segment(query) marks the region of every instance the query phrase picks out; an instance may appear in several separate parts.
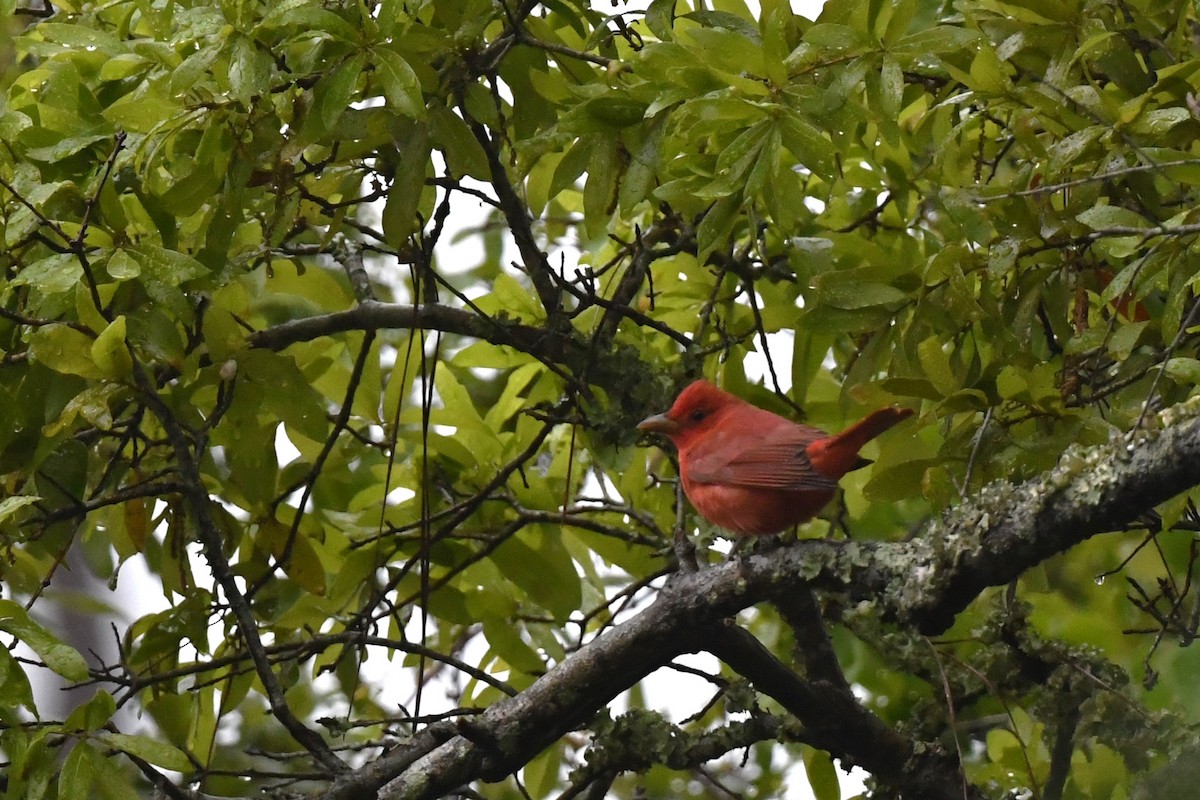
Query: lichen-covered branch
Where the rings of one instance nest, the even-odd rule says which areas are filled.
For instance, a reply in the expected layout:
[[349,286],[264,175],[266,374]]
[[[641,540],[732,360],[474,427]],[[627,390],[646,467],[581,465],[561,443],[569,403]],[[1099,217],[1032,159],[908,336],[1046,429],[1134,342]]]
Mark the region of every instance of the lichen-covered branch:
[[479,716],[419,737],[402,752],[373,764],[369,779],[360,772],[337,781],[317,797],[334,800],[386,785],[380,796],[391,798],[434,798],[472,780],[497,780],[520,767],[556,738],[590,719],[619,693],[681,653],[704,649],[715,653],[790,710],[824,746],[875,771],[876,776],[913,797],[962,797],[962,786],[945,758],[924,743],[917,746],[867,712],[836,682],[802,680],[775,659],[765,659],[747,633],[717,625],[749,605],[792,591],[818,590],[874,602],[880,616],[926,630],[941,630],[987,586],[1001,585],[1050,556],[1100,532],[1117,528],[1143,511],[1200,482],[1200,403],[1191,403],[1160,415],[1161,430],[1133,441],[1117,438],[1107,445],[1067,452],[1058,468],[1026,484],[991,486],[907,543],[804,540],[766,554],[748,555],[702,571],[675,574],[650,608],[572,654],[519,695],[496,702]]
[[611,394],[619,406],[612,420],[591,420],[594,432],[615,442],[630,443],[634,435],[636,422],[666,401],[673,384],[659,368],[647,362],[632,351],[619,347],[596,348],[570,327],[557,331],[440,304],[409,305],[367,301],[344,311],[293,320],[255,332],[248,337],[249,346],[279,351],[297,343],[346,332],[391,329],[437,330],[514,348],[541,361],[567,377],[585,375],[594,384],[622,388],[623,392]]
[[1068,449],[1055,469],[1036,479],[1018,485],[994,484],[983,489],[969,501],[932,524],[906,548],[903,561],[888,579],[888,605],[902,619],[914,623],[925,633],[941,632],[985,587],[1006,585],[1030,567],[1097,534],[1117,530],[1151,508],[1200,483],[1200,398],[1159,414],[1159,429],[1132,437],[1116,437],[1103,446]]

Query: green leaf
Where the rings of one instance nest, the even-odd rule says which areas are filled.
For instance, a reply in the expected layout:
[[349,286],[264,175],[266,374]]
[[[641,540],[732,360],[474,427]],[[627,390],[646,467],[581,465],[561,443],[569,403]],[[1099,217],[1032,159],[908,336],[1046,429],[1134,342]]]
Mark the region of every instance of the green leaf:
[[733,194],[717,200],[707,212],[697,229],[697,258],[702,264],[712,252],[727,242],[738,219],[737,214],[743,204],[741,194]]
[[950,363],[949,352],[939,336],[931,336],[924,340],[918,345],[917,352],[923,371],[933,385],[942,396],[949,396],[959,389],[959,382],[955,375]]
[[311,594],[324,597],[327,589],[325,568],[306,533],[301,529],[291,536],[291,527],[273,519],[265,519],[259,525],[259,540],[271,554],[278,559],[287,554],[287,561],[282,564],[285,574]]
[[209,71],[213,64],[221,55],[221,50],[215,46],[205,46],[190,54],[171,72],[167,89],[170,96],[177,96],[192,90],[200,83],[206,79],[212,80]]
[[1181,384],[1188,386],[1200,386],[1200,361],[1191,358],[1175,357],[1167,360],[1164,366],[1166,374]]
[[11,725],[19,724],[17,709],[24,708],[36,716],[37,710],[28,678],[21,665],[13,656],[9,650],[0,648],[0,719]]
[[602,235],[607,228],[607,224],[615,203],[615,195],[622,165],[617,152],[617,142],[613,138],[605,137],[594,142],[588,164],[588,175],[584,190],[584,222],[587,235],[592,238]]
[[837,772],[830,754],[824,751],[813,748],[805,748],[804,763],[806,775],[815,800],[839,800],[842,796]]
[[916,61],[927,58],[931,55],[941,55],[965,48],[981,38],[979,32],[949,25],[940,25],[918,31],[906,36],[889,46],[888,52],[905,66],[912,66]]
[[892,305],[908,301],[908,293],[884,283],[860,281],[843,283],[835,279],[818,281],[819,303],[836,308],[853,310]]
[[1085,210],[1077,215],[1077,219],[1094,230],[1102,230],[1126,227],[1143,228],[1147,226],[1147,222],[1140,214],[1124,208],[1102,204]]
[[508,621],[485,619],[482,626],[485,638],[492,649],[512,670],[530,675],[536,675],[545,670],[545,663],[533,648],[522,639],[520,628]]
[[546,312],[538,302],[535,295],[524,285],[505,272],[499,272],[494,279],[491,292],[476,301],[476,305],[488,313],[503,313],[515,318],[527,321],[541,319]]
[[435,380],[437,391],[445,406],[434,414],[435,421],[456,427],[455,438],[470,442],[473,456],[470,462],[486,464],[499,458],[500,452],[500,442],[496,430],[486,424],[479,413],[470,394],[451,370],[439,370]]
[[237,355],[238,380],[253,383],[262,388],[262,402],[266,410],[301,434],[314,441],[323,441],[328,431],[328,421],[326,415],[326,401],[311,385],[292,359],[284,355],[258,350],[252,350]]
[[363,37],[362,31],[334,11],[306,2],[302,4],[280,3],[264,17],[260,27],[267,28],[294,28],[299,35],[327,34],[333,38],[352,45],[360,43]]
[[335,67],[320,80],[314,89],[314,105],[319,116],[323,132],[332,131],[343,113],[348,109],[356,91],[358,80],[363,70],[365,57],[360,54],[347,59]]
[[819,23],[810,27],[804,34],[804,41],[814,46],[829,50],[839,50],[855,48],[864,44],[863,36],[853,28],[846,25],[831,23]]
[[111,140],[111,133],[105,132],[104,133],[65,137],[46,147],[29,148],[25,153],[32,159],[49,162],[57,162],[82,152],[98,142]]
[[1180,107],[1153,109],[1139,116],[1130,127],[1130,133],[1142,136],[1159,137],[1163,136],[1176,126],[1188,121],[1192,118],[1191,112],[1186,108]]
[[1007,399],[1029,398],[1029,385],[1028,376],[1024,371],[1012,366],[1006,366],[997,377],[996,382],[997,391],[1002,399]]
[[126,321],[124,315],[120,315],[111,322],[91,344],[91,356],[97,368],[108,378],[124,378],[132,372],[132,360],[126,345]]
[[56,324],[38,327],[30,336],[29,357],[33,362],[42,364],[57,372],[76,375],[86,378],[103,378],[106,374],[95,362],[91,354],[92,345],[94,340],[81,332],[65,325]]
[[54,42],[81,49],[98,50],[114,56],[125,50],[124,44],[111,32],[87,25],[47,21],[36,25],[36,35],[46,41]]
[[395,248],[400,249],[411,234],[418,229],[420,222],[418,215],[422,193],[430,166],[431,145],[427,126],[418,123],[411,126],[397,142],[397,161],[392,184],[389,188],[382,216],[384,230],[388,243]]
[[372,51],[375,63],[375,73],[379,76],[384,94],[390,106],[402,114],[414,119],[425,119],[426,113],[420,83],[416,74],[406,60],[394,51],[384,48],[379,48]]
[[614,128],[626,128],[642,121],[649,104],[645,101],[625,92],[610,91],[585,103],[584,108],[589,116],[605,125]]
[[195,712],[193,697],[165,693],[155,697],[150,697],[146,703],[146,707],[157,728],[169,742],[179,747],[187,747],[194,727]]
[[57,639],[46,629],[31,619],[24,608],[11,600],[0,599],[0,629],[15,636],[32,649],[52,671],[71,681],[82,681],[87,679],[88,673],[86,662],[75,649]]
[[183,752],[170,744],[149,736],[121,734],[108,731],[99,731],[94,735],[95,739],[113,748],[165,769],[182,772],[190,771],[193,765]]
[[780,116],[777,122],[782,143],[802,165],[815,172],[823,171],[833,158],[836,150],[831,140],[825,137],[820,130],[792,111]]
[[106,270],[111,277],[119,281],[131,280],[138,277],[141,273],[141,267],[125,250],[118,250],[112,254],[106,265]]
[[791,49],[790,36],[792,32],[794,15],[789,3],[784,0],[765,0],[762,4],[762,11],[759,23],[760,34],[763,42],[764,64],[767,76],[771,82],[777,86],[786,86],[788,82],[786,59]]
[[125,248],[125,252],[141,267],[143,280],[151,280],[165,285],[176,286],[192,279],[208,273],[207,268],[191,255],[144,242]]
[[111,694],[103,690],[97,690],[89,700],[73,709],[65,722],[65,727],[76,730],[93,731],[98,730],[107,724],[116,711],[116,703]]
[[495,550],[491,558],[507,578],[558,620],[565,620],[578,608],[581,598],[581,588],[572,558],[551,525],[536,525],[526,529]]
[[550,184],[548,198],[554,198],[565,189],[573,185],[586,169],[591,155],[594,143],[599,139],[599,135],[591,134],[580,137],[564,154],[555,168]]
[[83,269],[77,257],[70,253],[60,253],[35,261],[22,269],[10,282],[14,285],[28,285],[45,294],[53,294],[65,292],[72,289],[83,279]]
[[0,502],[0,523],[2,523],[22,508],[35,503],[41,499],[40,497],[31,495],[17,495],[8,497]]
[[877,109],[882,117],[890,122],[898,116],[904,88],[904,79],[901,66],[898,61],[892,58],[884,58],[882,64],[878,80],[878,102]]
[[146,71],[150,66],[150,61],[143,58],[139,55],[132,53],[124,53],[106,61],[100,69],[100,80],[124,80]]
[[665,135],[665,125],[656,123],[636,150],[630,154],[630,158],[625,170],[624,179],[618,182],[618,196],[619,208],[624,215],[630,213],[635,205],[650,196],[657,178],[660,158],[659,154]]
[[885,466],[877,464],[872,467],[870,480],[862,487],[862,496],[870,502],[884,504],[901,502],[921,495],[927,471],[939,467],[944,463],[941,458],[933,459],[912,459]]
[[59,800],[91,800],[93,783],[96,772],[94,768],[96,760],[103,760],[86,741],[80,741],[72,748],[63,763],[57,786]]
[[265,94],[268,90],[272,66],[270,55],[251,38],[246,36],[238,36],[234,41],[230,56],[230,63],[228,76],[233,95],[244,104],[249,104],[254,97]]
[[979,48],[970,67],[969,79],[971,88],[981,92],[1000,93],[1006,92],[1012,87],[1005,66],[991,47],[984,46]]
[[555,793],[563,760],[563,751],[561,746],[555,745],[548,748],[524,766],[523,774],[527,789],[532,797],[548,797]]
[[121,771],[117,769],[111,760],[104,757],[89,741],[79,741],[73,747],[64,762],[59,778],[59,800],[97,800],[128,800],[136,795],[132,786]]
[[1117,327],[1109,339],[1108,350],[1114,357],[1123,360],[1128,358],[1137,344],[1149,322],[1130,322]]
[[464,120],[444,107],[439,106],[430,109],[429,121],[432,141],[435,147],[442,150],[452,171],[455,176],[468,176],[483,180],[490,179],[490,170],[487,157],[482,147]]
[[207,203],[211,203],[224,182],[224,175],[214,169],[214,164],[207,162],[199,162],[192,170],[175,181],[162,196],[163,205],[177,216],[187,216],[199,210]]
[[725,37],[729,34],[738,34],[742,38],[750,42],[758,42],[760,35],[758,29],[749,21],[738,15],[724,11],[710,11],[701,10],[681,15],[679,17],[700,23],[704,27],[687,31],[692,36],[698,31],[703,31],[722,34],[722,38],[716,40],[728,43],[732,40]]
[[761,122],[749,127],[736,137],[718,156],[714,181],[705,188],[701,196],[714,199],[734,193],[741,189],[748,195],[753,193],[753,189],[747,185],[747,176],[757,163],[773,156],[763,155],[763,149],[767,142],[771,127],[769,123]]
[[652,0],[646,11],[644,19],[649,30],[662,41],[670,41],[673,37],[674,12],[677,0]]

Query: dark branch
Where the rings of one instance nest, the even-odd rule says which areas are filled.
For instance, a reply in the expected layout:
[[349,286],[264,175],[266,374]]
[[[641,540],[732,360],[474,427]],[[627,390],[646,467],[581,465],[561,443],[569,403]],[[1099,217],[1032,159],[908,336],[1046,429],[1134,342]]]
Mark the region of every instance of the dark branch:
[[464,105],[462,109],[463,116],[485,153],[499,205],[523,261],[524,269],[529,276],[553,326],[561,323],[562,299],[560,290],[553,276],[552,268],[546,255],[536,242],[532,226],[533,221],[525,204],[513,184],[501,159],[499,140],[489,135],[485,126],[472,118]]
[[[714,626],[752,604],[792,591],[823,590],[874,601],[881,616],[929,630],[941,630],[987,586],[1003,585],[1033,565],[1096,534],[1117,528],[1140,512],[1200,482],[1200,421],[1195,404],[1167,411],[1159,419],[1165,429],[1131,444],[1119,438],[1103,446],[1068,452],[1058,469],[1019,486],[991,485],[980,492],[978,502],[962,505],[912,541],[891,543],[804,540],[764,555],[750,555],[703,571],[674,574],[651,607],[629,621],[606,632],[564,660],[518,696],[498,701],[454,734],[423,732],[403,753],[371,764],[369,779],[362,771],[338,780],[318,796],[324,800],[355,797],[395,777],[380,796],[391,798],[434,798],[475,779],[496,780],[514,771],[560,736],[588,720],[620,692],[681,653],[711,648],[796,714],[823,746],[873,770],[877,776],[912,796],[962,798],[962,786],[946,755],[909,741],[861,708],[836,681],[805,682],[777,662],[763,659],[746,635],[734,628],[716,636]],[[825,718],[825,729],[809,723]]]

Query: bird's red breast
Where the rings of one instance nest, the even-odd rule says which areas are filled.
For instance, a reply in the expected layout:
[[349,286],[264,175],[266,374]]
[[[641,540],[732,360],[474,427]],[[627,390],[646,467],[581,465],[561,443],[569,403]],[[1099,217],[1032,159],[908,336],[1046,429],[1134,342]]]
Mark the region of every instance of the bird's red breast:
[[841,433],[831,436],[811,426],[799,424],[754,406],[706,382],[696,380],[681,393],[667,413],[647,418],[637,427],[666,434],[677,446],[683,490],[698,512],[712,523],[740,535],[774,534],[812,518],[831,500],[842,475],[867,463],[857,455],[864,444],[912,414],[911,409],[881,408]]

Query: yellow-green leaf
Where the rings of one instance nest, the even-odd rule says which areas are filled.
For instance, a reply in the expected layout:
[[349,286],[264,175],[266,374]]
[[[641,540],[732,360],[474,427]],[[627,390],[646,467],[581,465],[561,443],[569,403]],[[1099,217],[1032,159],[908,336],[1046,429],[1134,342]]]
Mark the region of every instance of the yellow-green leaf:
[[33,650],[51,670],[71,681],[82,681],[88,677],[87,664],[78,651],[54,637],[48,630],[30,618],[27,611],[20,605],[11,600],[0,599],[0,629],[15,636]]
[[126,317],[122,315],[114,319],[96,339],[91,346],[92,359],[97,367],[107,378],[122,378],[128,376],[132,370],[132,360],[126,345]]
[[107,374],[95,363],[92,353],[93,340],[82,332],[61,324],[38,327],[30,336],[29,356],[32,361],[40,363],[57,372],[89,378],[104,378]]

